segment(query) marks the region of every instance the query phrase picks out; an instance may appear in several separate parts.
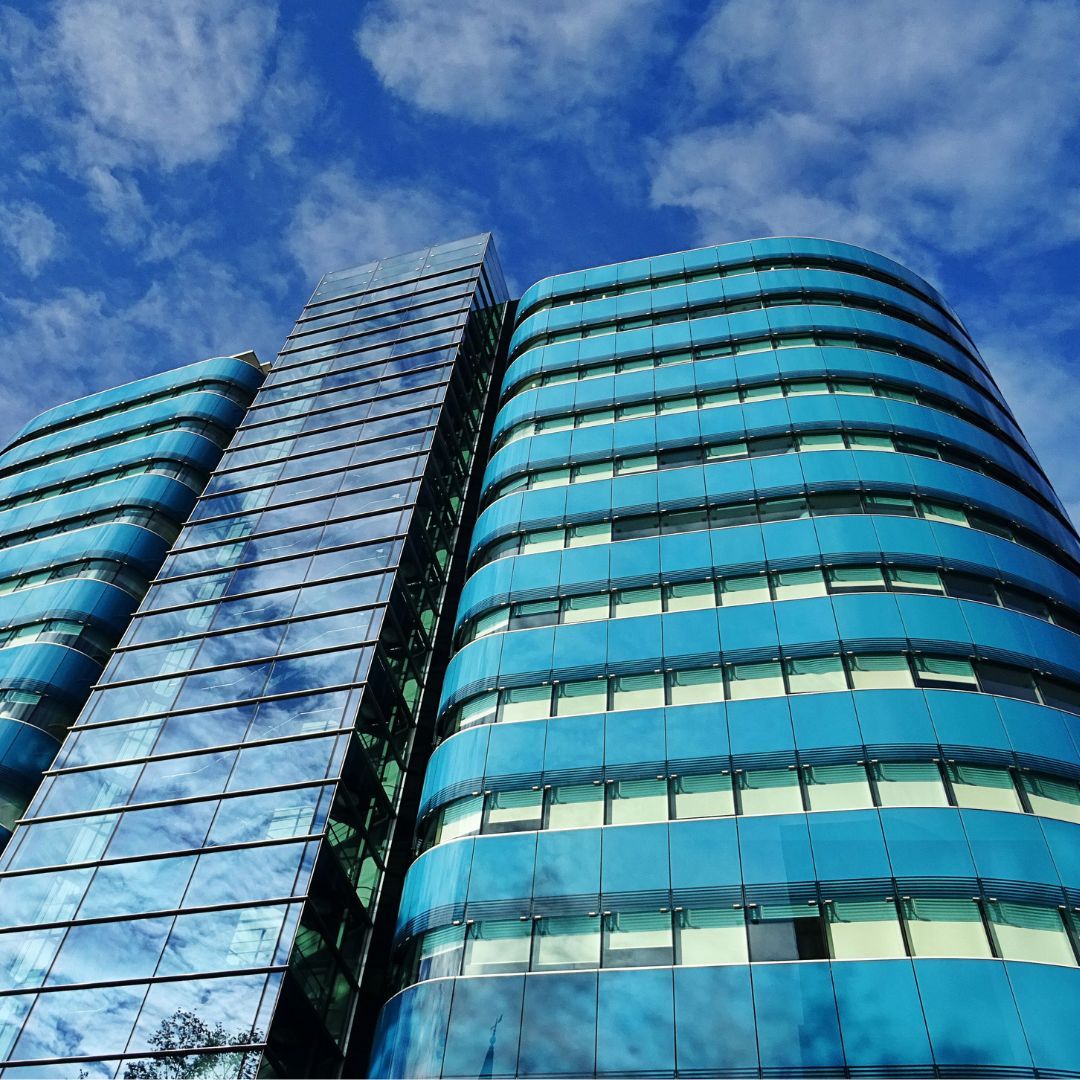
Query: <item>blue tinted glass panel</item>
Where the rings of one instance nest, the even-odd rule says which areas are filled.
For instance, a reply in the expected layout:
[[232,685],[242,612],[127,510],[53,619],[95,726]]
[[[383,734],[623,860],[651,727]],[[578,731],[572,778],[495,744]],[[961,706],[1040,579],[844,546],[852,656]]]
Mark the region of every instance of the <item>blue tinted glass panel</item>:
[[443,1077],[511,1077],[516,1073],[524,981],[523,975],[494,979],[460,979],[455,982],[443,1069]]
[[595,1058],[597,1001],[597,973],[592,973],[530,975],[526,979],[519,1064],[519,1073],[524,1076],[556,1075],[585,1076],[593,1074]]
[[[680,1071],[690,1075],[710,1075],[730,1070],[738,1076],[745,1070],[756,1072],[758,1061],[753,1002],[749,966],[678,968],[674,972],[677,1063]],[[715,1015],[719,1003],[722,1003],[723,1023],[703,1022],[703,1018]]]
[[603,1074],[623,1074],[638,1072],[674,1073],[675,1059],[672,970],[654,970],[601,972],[599,976],[599,1001],[597,1019],[596,1072]]
[[794,964],[762,964],[753,968],[754,1000],[757,1020],[762,1069],[786,1070],[793,1073],[808,1069],[842,1069],[844,1060],[828,964],[807,962]]
[[932,1065],[932,1060],[923,1012],[910,962],[901,960],[840,962],[833,966],[833,977],[844,1047],[849,1066],[865,1069],[873,1069],[904,1065]]
[[1031,1059],[1003,966],[994,962],[959,960],[915,960],[914,966],[935,1058],[940,1065],[965,1068],[977,1074],[984,1065],[1031,1069]]

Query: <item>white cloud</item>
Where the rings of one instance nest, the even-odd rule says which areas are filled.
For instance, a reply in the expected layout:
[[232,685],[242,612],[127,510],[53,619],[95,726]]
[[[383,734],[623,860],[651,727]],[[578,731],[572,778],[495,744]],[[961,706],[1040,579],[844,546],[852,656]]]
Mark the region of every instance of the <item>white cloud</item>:
[[643,81],[649,55],[666,52],[665,39],[658,24],[664,7],[649,0],[550,0],[542,5],[530,0],[457,0],[380,0],[369,5],[357,32],[357,46],[388,90],[422,109],[439,114],[489,122],[560,114],[563,123],[572,118],[566,110],[590,106],[620,93],[629,82]]
[[[297,171],[292,158],[297,134],[309,125],[318,103],[316,84],[302,66],[299,37],[278,32],[278,0],[174,0],[167,5],[144,4],[141,0],[60,0],[42,7],[36,20],[0,3],[0,117],[8,121],[8,138],[23,156],[12,159],[24,176],[72,179],[84,187],[88,205],[101,216],[106,240],[136,251],[139,261],[155,262],[174,257],[220,228],[216,206],[195,213],[196,199],[209,195],[204,175],[191,170],[217,163],[227,166],[238,147],[251,151],[242,159],[251,177],[269,167]],[[41,133],[38,147],[24,137],[26,130]]]
[[310,76],[299,37],[286,36],[277,49],[273,66],[260,90],[253,118],[262,137],[262,148],[281,165],[297,164],[291,160],[298,138],[317,124],[319,111],[325,104],[320,89]]
[[1076,173],[1080,88],[1080,7],[1072,0],[981,0],[977,5],[961,0],[726,0],[716,3],[683,58],[688,107],[649,148],[652,204],[687,210],[703,243],[782,233],[826,236],[876,248],[935,278],[964,315],[1073,516],[1080,511],[1074,416],[1080,411],[1080,375],[1071,359],[1080,325],[1080,307],[1053,292],[1058,250],[1080,238],[1080,196]]
[[[1076,418],[1080,413],[1080,380],[1075,370],[1054,346],[1054,340],[1045,345],[1045,328],[1029,321],[982,335],[981,350],[1019,423],[1031,442],[1074,523],[1080,525],[1080,474],[1076,466]],[[1080,311],[1074,311],[1074,333],[1068,337],[1075,341],[1075,332],[1080,330]]]
[[[767,114],[762,120],[703,127],[675,136],[655,150],[651,197],[656,204],[678,206],[695,212],[703,239],[715,242],[743,239],[751,235],[804,234],[833,236],[857,243],[901,245],[900,238],[875,208],[862,206],[853,192],[845,190],[843,170],[860,156],[859,144],[845,128],[809,114]],[[832,176],[819,178],[819,183],[799,183],[799,179],[812,155],[839,163]]]
[[285,238],[287,247],[312,284],[326,271],[338,270],[480,232],[473,209],[431,190],[420,186],[380,186],[360,179],[345,165],[328,169],[313,179],[295,210]]
[[26,295],[0,296],[0,315],[6,330],[0,341],[0,368],[10,375],[0,383],[0,444],[44,408],[164,369],[254,347],[262,359],[271,359],[289,327],[279,304],[272,304],[259,285],[232,268],[191,254],[173,265],[132,300],[119,300],[100,290],[68,287]]
[[184,224],[168,220],[147,202],[135,177],[124,172],[95,165],[86,170],[84,177],[88,190],[90,205],[103,216],[106,235],[122,246],[139,249],[138,261],[151,263],[174,258],[197,242],[212,235],[212,227],[200,216],[194,216]]
[[1080,129],[1075,103],[1080,89],[1080,8],[1070,2],[1023,3],[1018,0],[984,0],[977,7],[955,0],[864,0],[839,3],[834,0],[734,0],[718,5],[686,55],[685,68],[694,93],[697,122],[685,123],[653,149],[653,204],[691,209],[698,216],[702,237],[721,238],[753,232],[824,233],[884,247],[903,256],[908,247],[966,254],[1010,243],[1038,246],[1077,236],[1076,198],[1063,197],[1076,184],[1068,163],[1069,142]]
[[62,245],[61,233],[57,226],[39,206],[30,202],[14,202],[0,207],[0,241],[14,253],[19,261],[24,274],[30,277],[36,277],[44,266],[56,257]]
[[137,183],[132,177],[119,176],[111,170],[100,165],[93,165],[86,170],[85,178],[89,191],[91,205],[104,216],[107,231],[112,238],[121,244],[130,245],[144,238],[151,216]]
[[55,20],[55,57],[76,91],[83,116],[75,122],[85,155],[121,164],[124,149],[137,161],[148,158],[167,168],[215,159],[230,144],[235,131],[260,89],[277,25],[276,4],[241,0],[175,0],[163,5],[147,4],[141,0],[61,0]]

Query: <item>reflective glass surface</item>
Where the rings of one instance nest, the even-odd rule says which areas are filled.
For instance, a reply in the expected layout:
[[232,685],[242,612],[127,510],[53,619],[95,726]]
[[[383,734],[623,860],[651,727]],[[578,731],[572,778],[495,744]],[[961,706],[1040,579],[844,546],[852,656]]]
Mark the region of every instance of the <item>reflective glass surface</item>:
[[[276,1075],[339,1073],[357,986],[374,998],[383,970],[365,974],[364,959],[385,863],[407,853],[409,824],[394,828],[412,738],[425,695],[428,663],[458,553],[455,547],[491,378],[506,290],[488,237],[379,263],[368,274],[329,274],[309,303],[234,441],[60,757],[60,767],[12,846],[6,869],[44,871],[0,882],[12,894],[11,924],[80,919],[74,926],[8,934],[7,964],[20,986],[94,984],[123,978],[125,986],[53,991],[11,1013],[13,1058],[139,1055],[171,1046],[209,1052],[173,1059],[183,1074],[253,1075],[264,1047]],[[510,938],[486,919],[469,936],[468,964],[502,971]],[[508,798],[489,807],[490,823],[524,821],[525,803]],[[291,1035],[299,1006],[312,1039],[302,1045]],[[285,978],[284,1017],[275,1027],[276,987]],[[254,1053],[214,1051],[222,1043],[254,1044]],[[170,1063],[134,1065],[132,1075],[151,1075]],[[178,1017],[193,1017],[185,1034],[175,1031]],[[128,1067],[93,1063],[91,1074]],[[428,969],[446,952],[431,945]],[[455,835],[447,820],[439,839]]]

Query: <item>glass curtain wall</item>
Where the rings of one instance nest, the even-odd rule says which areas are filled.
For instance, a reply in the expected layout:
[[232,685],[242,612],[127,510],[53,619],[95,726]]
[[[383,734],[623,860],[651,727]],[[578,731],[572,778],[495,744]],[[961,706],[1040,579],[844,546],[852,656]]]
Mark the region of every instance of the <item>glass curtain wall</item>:
[[396,824],[412,754],[424,754],[422,720],[436,637],[505,308],[505,286],[487,235],[327,275],[310,300],[10,846],[0,875],[0,945],[6,993],[0,995],[0,1050],[10,1075],[337,1075],[344,1065],[358,1000],[381,993],[383,972],[364,968],[395,856]]
[[147,378],[50,409],[27,424],[0,454],[0,846],[6,842],[110,655],[264,377],[256,359],[251,355],[214,358]]

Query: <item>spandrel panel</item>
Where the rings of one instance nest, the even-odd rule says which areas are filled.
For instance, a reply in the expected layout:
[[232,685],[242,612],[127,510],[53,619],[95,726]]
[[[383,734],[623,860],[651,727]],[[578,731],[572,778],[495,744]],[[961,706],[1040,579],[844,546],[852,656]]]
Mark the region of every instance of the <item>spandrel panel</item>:
[[401,999],[401,1035],[396,1048],[391,1075],[424,1078],[440,1076],[447,1035],[447,1026],[454,984],[447,980],[417,986]]
[[1024,1032],[1036,1068],[1044,1070],[1075,1070],[1080,1050],[1080,1032],[1073,1020],[1077,988],[1080,983],[1080,971],[1042,965],[1009,963],[1005,965],[1016,1001]]
[[454,988],[442,1075],[446,1077],[513,1077],[516,1072],[524,976],[495,979],[458,980]]
[[[758,1059],[749,966],[727,966],[678,969],[674,971],[677,1056],[678,1068],[690,1075],[723,1074],[722,1070],[749,1070],[756,1075]],[[703,1024],[702,1017],[714,1015],[719,1002],[723,1003],[723,1023]]]
[[675,1032],[672,973],[669,969],[652,971],[602,972],[599,977],[596,1061],[596,1073],[617,1075],[640,1071],[673,1073],[675,1058]]
[[813,1068],[834,1070],[842,1068],[844,1060],[833,990],[828,965],[823,963],[756,965],[753,974],[754,997],[762,1068],[785,1071],[795,1074]]
[[1008,1066],[1021,1070],[1031,1070],[1031,1059],[1017,1013],[1017,1008],[1003,966],[980,961],[935,959],[914,961],[914,969],[935,1059],[939,1066],[954,1066],[977,1075],[985,1065]]
[[878,961],[833,965],[833,977],[845,1053],[849,1066],[883,1071],[891,1066],[916,1065],[931,1068],[932,1057],[921,1003],[910,963]]
[[528,975],[526,981],[518,1071],[521,1076],[549,1075],[586,1076],[593,1074],[595,1061],[597,994],[597,972],[580,973]]

